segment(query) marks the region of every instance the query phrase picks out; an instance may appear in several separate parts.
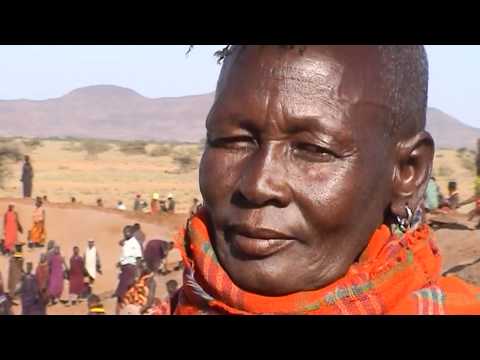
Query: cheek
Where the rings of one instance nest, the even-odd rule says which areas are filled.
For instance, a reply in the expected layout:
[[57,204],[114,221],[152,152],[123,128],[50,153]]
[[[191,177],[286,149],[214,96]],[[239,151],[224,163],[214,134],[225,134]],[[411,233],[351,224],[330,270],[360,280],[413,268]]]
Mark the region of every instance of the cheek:
[[343,163],[341,164],[325,164],[313,166],[306,169],[290,167],[290,173],[292,176],[291,183],[296,195],[296,202],[306,222],[316,226],[320,224],[323,229],[333,227],[340,224],[349,211],[349,203],[353,200],[355,187],[351,180],[354,176],[354,166],[350,163]]
[[204,204],[209,207],[220,205],[223,202],[229,202],[232,194],[237,177],[239,159],[225,152],[207,148],[204,153],[201,160],[199,170],[199,181],[200,191],[204,200]]
[[292,188],[296,189],[296,202],[308,227],[313,230],[325,232],[334,231],[340,228],[350,228],[356,223],[366,221],[365,217],[371,217],[377,221],[379,215],[383,213],[383,199],[382,195],[385,183],[384,176],[381,171],[375,172],[360,159],[352,158],[340,163],[325,164],[311,167],[307,169],[291,168],[290,173],[292,177]]

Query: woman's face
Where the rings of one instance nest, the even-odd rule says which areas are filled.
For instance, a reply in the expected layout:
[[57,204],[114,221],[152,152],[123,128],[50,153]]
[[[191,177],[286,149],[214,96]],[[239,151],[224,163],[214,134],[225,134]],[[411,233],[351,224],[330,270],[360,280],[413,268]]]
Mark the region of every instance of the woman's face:
[[200,166],[200,189],[210,216],[212,242],[221,265],[237,285],[247,291],[273,296],[321,288],[343,276],[365,247],[373,232],[384,220],[384,214],[389,205],[392,191],[393,147],[387,134],[387,122],[375,82],[375,63],[371,57],[332,51],[307,51],[301,55],[298,51],[256,46],[236,51],[226,60],[218,85],[216,99],[207,120],[208,142]]

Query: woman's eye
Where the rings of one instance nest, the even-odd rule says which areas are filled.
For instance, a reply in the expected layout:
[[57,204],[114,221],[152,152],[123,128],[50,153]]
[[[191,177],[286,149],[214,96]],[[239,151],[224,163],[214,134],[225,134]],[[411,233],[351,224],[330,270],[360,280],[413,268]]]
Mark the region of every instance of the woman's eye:
[[335,160],[337,157],[332,151],[320,146],[312,144],[306,143],[297,143],[293,147],[294,154],[306,159],[307,160],[312,161],[327,162]]
[[247,151],[256,147],[256,142],[253,138],[246,136],[240,136],[236,137],[229,137],[213,139],[208,139],[209,146],[216,148],[222,148],[231,150],[242,151]]

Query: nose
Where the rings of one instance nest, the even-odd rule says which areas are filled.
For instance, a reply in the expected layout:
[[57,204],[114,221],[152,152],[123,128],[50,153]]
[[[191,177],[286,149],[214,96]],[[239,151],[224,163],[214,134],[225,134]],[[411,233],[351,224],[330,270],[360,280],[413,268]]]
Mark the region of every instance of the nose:
[[287,166],[282,144],[278,143],[274,144],[268,143],[262,145],[256,152],[243,161],[247,162],[243,168],[243,172],[238,182],[236,191],[234,192],[232,202],[241,207],[256,208],[270,205],[282,208],[288,206],[291,201],[292,196],[287,177]]

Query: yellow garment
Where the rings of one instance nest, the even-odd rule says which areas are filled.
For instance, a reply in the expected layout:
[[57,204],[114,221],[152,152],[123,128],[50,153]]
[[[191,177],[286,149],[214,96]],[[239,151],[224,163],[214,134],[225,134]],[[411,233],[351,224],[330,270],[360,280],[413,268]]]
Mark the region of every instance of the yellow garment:
[[477,176],[475,180],[475,187],[474,185],[475,190],[475,194],[476,196],[480,196],[480,176]]
[[43,219],[42,221],[36,222],[34,223],[32,228],[30,232],[30,241],[36,244],[44,244],[46,239],[46,233]]

